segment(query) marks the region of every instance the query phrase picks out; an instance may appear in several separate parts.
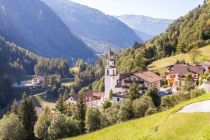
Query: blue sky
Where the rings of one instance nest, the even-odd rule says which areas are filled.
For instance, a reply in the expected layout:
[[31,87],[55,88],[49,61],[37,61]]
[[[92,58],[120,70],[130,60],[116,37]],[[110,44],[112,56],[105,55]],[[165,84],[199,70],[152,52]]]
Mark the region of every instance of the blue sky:
[[203,3],[203,0],[71,0],[73,1],[90,7],[95,8],[107,14],[112,15],[119,15],[130,14],[143,15],[160,18],[164,18],[175,19],[186,14],[189,11],[194,8]]

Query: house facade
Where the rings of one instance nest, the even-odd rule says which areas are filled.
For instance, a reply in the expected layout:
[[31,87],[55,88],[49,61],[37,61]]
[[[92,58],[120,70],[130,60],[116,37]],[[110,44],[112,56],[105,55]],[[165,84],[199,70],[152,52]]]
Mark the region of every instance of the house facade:
[[124,73],[117,75],[117,73],[114,59],[113,58],[113,53],[110,51],[108,55],[109,55],[109,59],[108,59],[106,68],[105,69],[105,91],[104,98],[105,100],[109,100],[110,98],[110,93],[112,90],[112,101],[124,101],[127,97],[128,99],[129,90],[132,85],[135,84],[138,86],[139,90],[139,94],[143,94],[146,91],[151,88],[156,88],[159,90],[160,88],[162,77],[159,76],[149,71],[144,72]]
[[169,66],[166,73],[166,78],[168,82],[168,86],[173,87],[180,88],[185,85],[185,81],[186,77],[187,74],[191,74],[195,82],[197,82],[199,78],[199,76],[205,72],[205,68],[203,66],[199,65],[180,64],[174,64],[176,65]]
[[[90,90],[88,91],[85,93],[84,92],[83,99],[84,101],[88,107],[100,107],[102,103],[103,99],[103,95],[100,93],[98,93]],[[79,101],[79,94],[73,94],[73,95],[69,97],[66,101],[67,104],[75,104],[76,106],[78,99]]]

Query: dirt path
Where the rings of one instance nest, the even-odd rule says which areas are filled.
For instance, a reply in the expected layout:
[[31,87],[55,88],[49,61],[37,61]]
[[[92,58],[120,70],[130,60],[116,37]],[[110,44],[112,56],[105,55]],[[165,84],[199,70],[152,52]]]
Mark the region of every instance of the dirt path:
[[187,113],[202,112],[210,112],[210,100],[206,100],[208,101],[204,101],[191,104],[186,106],[178,112],[182,113]]

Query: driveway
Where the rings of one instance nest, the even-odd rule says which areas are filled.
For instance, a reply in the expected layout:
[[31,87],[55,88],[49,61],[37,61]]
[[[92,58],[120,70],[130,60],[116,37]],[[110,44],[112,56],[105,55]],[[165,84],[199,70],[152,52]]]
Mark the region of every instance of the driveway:
[[203,112],[210,112],[210,100],[206,100],[208,101],[204,101],[191,104],[186,106],[178,112],[182,113],[188,113]]

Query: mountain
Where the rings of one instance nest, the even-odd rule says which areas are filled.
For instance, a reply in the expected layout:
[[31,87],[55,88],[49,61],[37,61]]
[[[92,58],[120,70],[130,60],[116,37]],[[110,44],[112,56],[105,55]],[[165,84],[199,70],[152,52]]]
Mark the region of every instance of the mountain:
[[[120,54],[119,55],[117,62],[118,67],[118,71],[122,72],[127,71],[136,71],[136,67],[139,68],[143,68],[152,62],[159,59],[177,54],[184,53],[189,53],[194,47],[200,48],[206,46],[210,44],[210,2],[202,4],[192,10],[186,15],[181,17],[176,20],[171,24],[169,26],[165,32],[159,35],[148,41],[144,44],[138,44],[133,48],[126,51]],[[202,55],[203,59],[207,59],[206,58],[205,54]]]
[[1,66],[0,73],[0,77],[2,77],[5,75],[14,75],[18,76],[23,75],[33,75],[34,73],[34,67],[40,57],[34,54],[29,51],[18,46],[13,43],[7,42],[4,38],[0,36],[0,62]]
[[56,12],[57,14],[75,35],[84,41],[87,45],[93,49],[98,53],[102,53],[106,52],[109,47],[111,46],[116,49],[126,48],[131,47],[134,43],[136,41],[140,41],[139,37],[135,34],[133,30],[131,29],[126,25],[117,19],[115,17],[106,15],[98,10],[94,9],[72,2],[68,0],[41,0],[44,2]]
[[148,40],[155,36],[160,34],[166,31],[167,27],[173,22],[173,20],[165,19],[161,19],[155,18],[139,15],[123,15],[121,16],[117,16],[118,19],[126,24],[135,31],[135,32],[140,38],[144,40]]
[[73,35],[66,25],[60,19],[47,5],[42,2],[38,0],[0,0],[0,26],[1,24],[0,33],[6,40],[13,42],[39,55],[46,57],[61,57],[66,59],[70,61],[80,58],[85,59],[88,61],[95,59],[94,52],[86,46],[83,42]]

